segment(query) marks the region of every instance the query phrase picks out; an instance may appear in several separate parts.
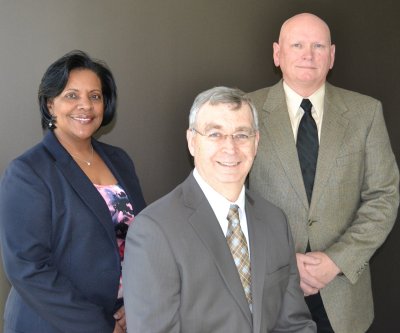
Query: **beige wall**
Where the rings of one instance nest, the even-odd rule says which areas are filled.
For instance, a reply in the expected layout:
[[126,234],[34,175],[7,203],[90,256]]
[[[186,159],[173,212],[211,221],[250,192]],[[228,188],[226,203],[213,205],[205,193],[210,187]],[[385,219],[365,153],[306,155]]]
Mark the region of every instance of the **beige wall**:
[[[398,59],[400,35],[399,5],[397,0],[356,0],[352,1],[276,0],[73,0],[64,1],[43,0],[0,0],[0,116],[0,173],[10,160],[41,139],[40,121],[36,100],[36,92],[42,73],[51,62],[71,49],[80,48],[94,56],[107,61],[114,73],[119,87],[118,119],[102,136],[102,140],[121,146],[134,158],[147,201],[151,202],[167,192],[184,179],[191,168],[190,158],[187,153],[184,133],[187,125],[187,114],[194,97],[201,90],[217,85],[237,86],[248,92],[279,80],[279,74],[273,68],[271,45],[276,37],[282,20],[299,11],[311,11],[321,15],[330,23],[337,48],[337,62],[330,81],[342,86],[375,96],[383,101],[390,134],[398,157],[400,148],[398,101],[400,65]],[[388,241],[372,262],[377,319],[371,332],[389,332],[398,321],[397,306],[391,306],[400,296],[398,285],[399,265],[393,266],[393,252],[399,263],[400,244],[396,241],[400,231],[397,226]],[[0,311],[8,286],[0,271]]]

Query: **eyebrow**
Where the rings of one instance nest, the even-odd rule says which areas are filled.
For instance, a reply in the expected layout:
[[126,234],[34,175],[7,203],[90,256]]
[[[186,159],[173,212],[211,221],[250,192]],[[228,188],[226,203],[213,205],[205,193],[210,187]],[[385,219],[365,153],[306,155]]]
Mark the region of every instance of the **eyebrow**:
[[[219,130],[223,129],[223,126],[219,125],[215,123],[207,123],[204,130],[206,132],[210,130],[215,129]],[[253,131],[253,129],[250,125],[250,127],[246,126],[240,126],[235,128],[234,132],[245,131]]]
[[[79,92],[81,90],[74,88],[67,88],[69,89],[65,89],[65,92],[71,91],[75,92]],[[100,89],[93,89],[88,92],[98,92],[102,93],[102,90]]]

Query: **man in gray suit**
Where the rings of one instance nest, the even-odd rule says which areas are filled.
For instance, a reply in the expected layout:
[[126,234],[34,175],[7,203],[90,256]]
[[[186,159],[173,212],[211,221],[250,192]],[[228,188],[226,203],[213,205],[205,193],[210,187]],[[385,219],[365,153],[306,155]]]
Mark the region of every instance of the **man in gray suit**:
[[373,304],[369,261],[376,250],[385,240],[395,221],[399,200],[399,174],[394,155],[392,151],[384,121],[381,103],[373,98],[335,87],[326,82],[326,77],[334,62],[335,46],[331,44],[330,32],[326,23],[314,15],[303,13],[290,18],[282,26],[278,43],[273,43],[273,57],[275,65],[281,69],[284,79],[273,86],[249,94],[258,109],[260,124],[260,138],[258,154],[250,175],[249,187],[285,211],[293,234],[302,289],[313,318],[317,322],[318,332],[361,333],[367,330],[373,319]]
[[257,113],[251,102],[240,90],[221,87],[217,87],[204,92],[197,96],[190,113],[187,134],[188,149],[194,158],[195,169],[185,181],[164,197],[154,203],[137,216],[127,235],[123,273],[125,308],[129,333],[179,333],[255,333],[278,332],[315,332],[315,326],[308,311],[300,288],[294,248],[288,224],[282,211],[254,193],[245,190],[244,183],[255,156],[259,139]]

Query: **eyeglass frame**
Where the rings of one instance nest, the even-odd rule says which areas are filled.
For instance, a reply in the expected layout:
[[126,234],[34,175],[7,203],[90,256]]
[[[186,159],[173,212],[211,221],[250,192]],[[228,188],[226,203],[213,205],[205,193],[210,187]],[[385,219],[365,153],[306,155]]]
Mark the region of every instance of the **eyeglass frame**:
[[[203,133],[193,127],[192,126],[189,130],[198,134],[213,142],[219,143],[223,142],[228,138],[226,137],[231,137],[233,142],[236,144],[245,144],[249,143],[251,138],[256,137],[257,133],[257,131],[256,131],[251,134],[236,133],[230,134],[223,134],[220,132],[216,131],[209,134]],[[216,137],[212,137],[211,134],[221,134],[221,136]],[[239,135],[243,135],[247,136],[245,138],[241,137],[239,137]],[[244,140],[245,141],[240,141],[240,140]]]

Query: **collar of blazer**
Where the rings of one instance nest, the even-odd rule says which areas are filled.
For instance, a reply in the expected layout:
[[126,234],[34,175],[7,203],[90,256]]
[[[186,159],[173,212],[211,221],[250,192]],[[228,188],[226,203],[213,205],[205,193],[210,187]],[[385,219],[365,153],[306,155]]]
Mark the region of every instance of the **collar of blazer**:
[[[273,144],[282,166],[287,176],[303,205],[311,214],[324,190],[337,155],[342,145],[349,122],[348,115],[348,109],[341,95],[342,89],[336,87],[326,82],[326,88],[324,106],[324,110],[321,133],[319,152],[312,199],[309,206],[303,183],[300,166],[298,160],[296,146],[287,109],[286,101],[283,86],[282,80],[267,90],[266,97],[262,105],[262,112],[260,112],[260,121],[261,131],[266,137],[265,139]],[[260,140],[259,150],[263,145],[263,140]]]
[[[60,171],[64,177],[77,194],[97,218],[99,222],[106,230],[111,240],[117,248],[117,244],[114,230],[109,210],[103,199],[97,190],[93,185],[89,179],[59,142],[53,132],[48,131],[45,135],[42,142],[44,146],[54,160],[55,165]],[[108,158],[101,149],[99,149],[100,144],[96,140],[92,140],[92,144],[96,150],[104,160],[108,166],[111,164]],[[116,172],[116,178],[120,181],[118,174]],[[114,167],[111,171],[115,172]]]

